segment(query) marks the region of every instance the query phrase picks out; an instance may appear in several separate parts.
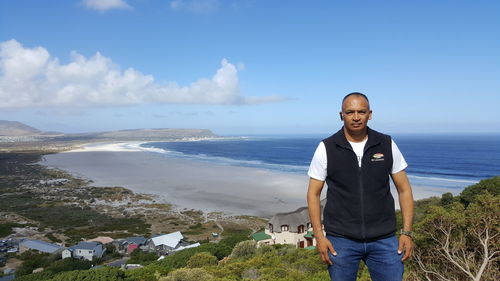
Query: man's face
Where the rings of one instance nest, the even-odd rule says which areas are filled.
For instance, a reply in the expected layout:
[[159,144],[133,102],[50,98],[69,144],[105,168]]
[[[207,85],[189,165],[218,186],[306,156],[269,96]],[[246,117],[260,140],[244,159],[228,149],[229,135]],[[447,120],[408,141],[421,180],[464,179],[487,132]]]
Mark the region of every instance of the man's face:
[[342,113],[344,123],[344,127],[350,132],[356,133],[357,132],[363,132],[367,126],[368,120],[371,120],[372,111],[370,110],[368,101],[361,96],[353,95],[347,98],[344,102],[342,106]]

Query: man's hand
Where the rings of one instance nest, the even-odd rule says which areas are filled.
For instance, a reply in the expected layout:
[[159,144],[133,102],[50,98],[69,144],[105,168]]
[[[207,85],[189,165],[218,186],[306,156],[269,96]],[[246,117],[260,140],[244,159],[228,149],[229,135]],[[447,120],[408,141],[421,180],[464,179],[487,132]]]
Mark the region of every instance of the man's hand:
[[400,235],[399,240],[398,254],[400,254],[404,252],[404,256],[402,257],[401,261],[406,261],[411,256],[413,247],[413,243],[412,238],[406,235]]
[[319,237],[321,238],[316,238],[317,244],[316,246],[322,260],[326,263],[330,265],[332,265],[333,264],[328,254],[329,252],[336,256],[337,254],[334,249],[332,243],[325,237]]

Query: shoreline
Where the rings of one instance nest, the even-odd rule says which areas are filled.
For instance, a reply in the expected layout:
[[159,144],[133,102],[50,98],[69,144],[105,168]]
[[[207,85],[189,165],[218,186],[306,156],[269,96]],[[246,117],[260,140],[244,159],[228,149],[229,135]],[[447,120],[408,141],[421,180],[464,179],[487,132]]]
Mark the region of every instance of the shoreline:
[[[55,154],[45,155],[39,164],[53,168],[64,170],[76,176],[91,180],[93,186],[119,186],[129,189],[135,193],[142,193],[157,196],[157,200],[166,203],[172,204],[179,209],[193,209],[205,212],[221,212],[228,215],[251,215],[268,218],[277,213],[290,212],[307,205],[306,198],[308,176],[284,173],[255,168],[223,165],[176,158],[170,158],[162,154],[142,150],[136,147],[145,142],[117,142],[113,143],[88,144],[80,148]],[[441,195],[447,192],[458,194],[461,190],[450,188],[441,188],[426,186],[413,186],[414,199],[417,200]],[[399,208],[396,192],[391,184],[391,191],[395,199],[396,207]],[[326,186],[322,193],[322,198],[326,197]]]
[[143,142],[121,142],[97,145],[93,144],[81,148],[54,154],[45,155],[39,164],[52,168],[60,169],[78,177],[91,180],[93,186],[120,186],[131,190],[136,193],[143,193],[156,196],[159,201],[172,204],[179,209],[193,209],[205,212],[221,212],[228,215],[251,215],[269,218],[276,213],[292,211],[306,204],[305,192],[307,188],[308,177],[275,172],[261,169],[213,164],[175,158],[169,158],[163,155],[133,148]]

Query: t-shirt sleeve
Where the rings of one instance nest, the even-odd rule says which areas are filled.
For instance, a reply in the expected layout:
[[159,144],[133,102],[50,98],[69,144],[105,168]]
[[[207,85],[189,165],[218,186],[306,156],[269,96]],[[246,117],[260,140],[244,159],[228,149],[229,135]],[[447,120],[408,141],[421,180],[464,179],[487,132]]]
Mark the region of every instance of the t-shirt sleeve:
[[321,141],[317,148],[312,159],[308,172],[309,177],[322,181],[326,181],[325,180],[327,176],[327,158],[325,145]]
[[408,165],[398,147],[394,141],[392,139],[392,148],[393,164],[391,174],[394,174],[399,172],[407,168],[409,166]]

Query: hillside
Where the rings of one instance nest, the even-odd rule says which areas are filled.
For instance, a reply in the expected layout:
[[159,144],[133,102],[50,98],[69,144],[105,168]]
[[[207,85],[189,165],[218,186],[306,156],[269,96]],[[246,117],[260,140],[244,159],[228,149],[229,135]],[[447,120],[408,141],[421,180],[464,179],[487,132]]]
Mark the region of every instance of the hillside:
[[32,127],[17,121],[12,121],[0,120],[0,151],[61,151],[71,149],[86,143],[99,142],[128,141],[169,141],[212,138],[218,137],[214,133],[206,129],[184,129],[164,128],[142,129],[134,129],[113,131],[70,134],[55,132],[45,132]]
[[43,133],[43,132],[35,128],[29,126],[20,122],[14,121],[0,120],[0,136],[26,136],[39,135]]

